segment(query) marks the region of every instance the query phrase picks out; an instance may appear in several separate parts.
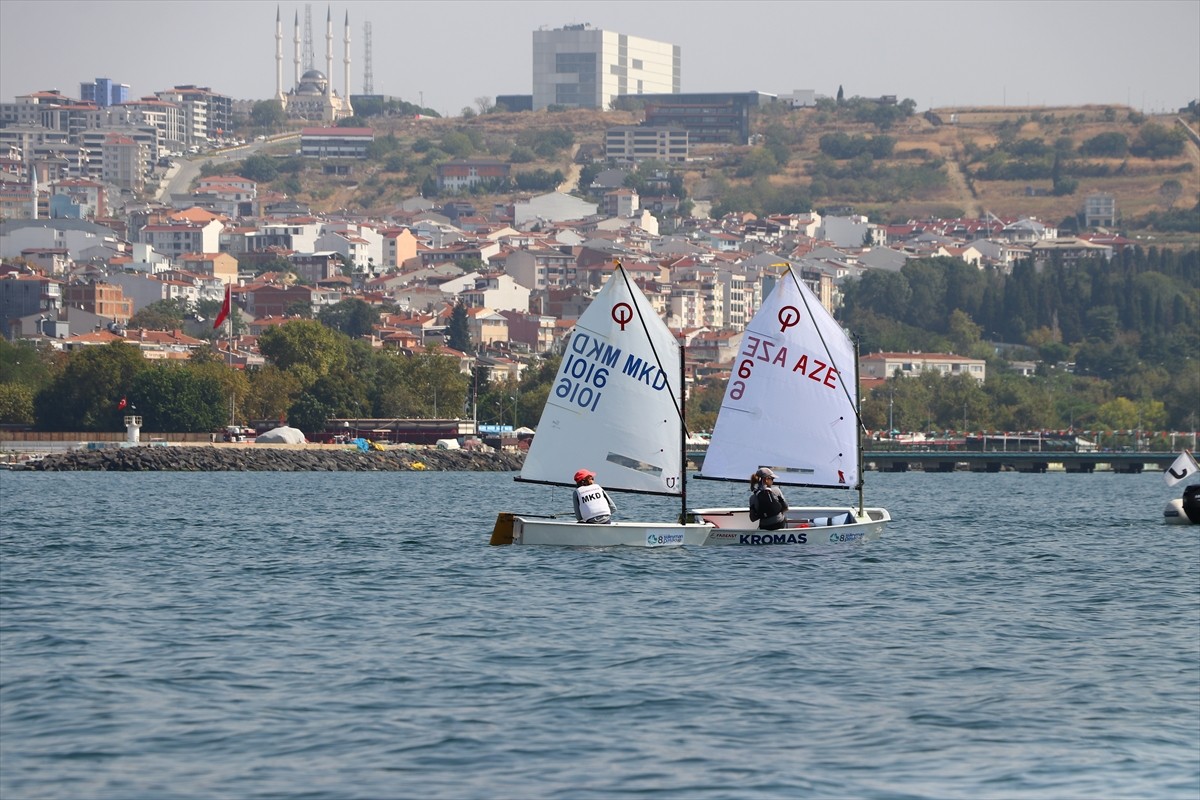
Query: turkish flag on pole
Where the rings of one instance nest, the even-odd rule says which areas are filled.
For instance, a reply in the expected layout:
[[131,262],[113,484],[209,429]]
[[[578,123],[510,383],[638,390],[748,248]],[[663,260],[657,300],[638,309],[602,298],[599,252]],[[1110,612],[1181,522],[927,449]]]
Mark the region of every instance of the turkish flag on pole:
[[231,309],[231,284],[227,284],[224,301],[220,311],[215,320],[213,326],[213,330],[218,329],[228,316]]
[[127,404],[127,400],[126,397],[122,397],[118,404],[118,410],[122,410],[126,408]]

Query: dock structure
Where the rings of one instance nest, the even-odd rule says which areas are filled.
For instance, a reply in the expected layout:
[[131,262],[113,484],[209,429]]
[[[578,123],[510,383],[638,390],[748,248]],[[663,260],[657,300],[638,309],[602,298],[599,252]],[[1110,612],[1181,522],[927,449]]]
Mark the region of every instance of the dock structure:
[[1029,473],[1045,473],[1056,467],[1068,473],[1093,473],[1099,468],[1118,473],[1137,474],[1149,469],[1167,469],[1179,455],[1175,452],[1079,452],[995,451],[977,452],[955,451],[869,451],[863,454],[868,468],[883,472],[905,472],[917,469],[927,472],[951,472],[955,471],[988,472],[1014,471]]

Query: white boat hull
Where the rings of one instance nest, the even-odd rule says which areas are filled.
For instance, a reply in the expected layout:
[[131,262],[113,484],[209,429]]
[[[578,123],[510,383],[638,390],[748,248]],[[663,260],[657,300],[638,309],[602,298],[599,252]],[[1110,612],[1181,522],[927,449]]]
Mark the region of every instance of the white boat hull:
[[713,524],[713,529],[704,544],[709,546],[722,545],[755,546],[794,545],[816,547],[839,546],[878,540],[891,518],[889,512],[882,508],[864,508],[860,514],[858,509],[844,506],[790,508],[786,513],[787,521],[785,528],[774,531],[761,530],[749,518],[749,511],[745,507],[692,509],[695,519]]
[[654,548],[705,544],[713,526],[706,524],[616,522],[608,524],[584,524],[570,520],[529,517],[512,515],[512,544],[596,547],[628,546]]
[[1163,517],[1164,524],[1188,525],[1194,524],[1185,512],[1182,498],[1177,498],[1168,502],[1164,510]]
[[716,508],[694,509],[691,513],[697,522],[688,524],[667,523],[619,522],[602,525],[576,523],[570,520],[503,513],[498,517],[491,544],[514,544],[591,547],[632,546],[637,547],[724,546],[759,546],[796,545],[814,547],[843,546],[879,539],[891,517],[884,508],[864,508],[861,514],[855,509],[844,506],[792,508],[787,512],[788,526],[776,531],[760,531],[745,508]]

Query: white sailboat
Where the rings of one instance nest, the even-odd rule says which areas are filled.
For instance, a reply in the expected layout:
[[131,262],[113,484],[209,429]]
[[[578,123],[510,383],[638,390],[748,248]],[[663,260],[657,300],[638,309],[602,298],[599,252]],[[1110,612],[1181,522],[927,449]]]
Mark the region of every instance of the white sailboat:
[[500,513],[490,543],[543,545],[673,547],[704,543],[714,526],[706,523],[686,524],[686,461],[683,419],[683,374],[680,344],[618,261],[609,278],[577,322],[568,343],[518,480],[574,488],[573,473],[582,468],[594,471],[596,483],[608,490],[680,497],[679,522],[637,522],[617,521],[607,524],[576,523],[572,515],[552,516]]
[[855,344],[792,269],[786,270],[747,327],[703,463],[700,478],[748,482],[753,472],[764,466],[775,472],[777,485],[858,490],[858,505],[789,507],[786,528],[774,531],[759,530],[749,517],[748,503],[738,508],[693,508],[693,518],[714,524],[706,545],[838,545],[877,539],[891,519],[887,509],[863,506],[862,426],[858,414],[858,362]]

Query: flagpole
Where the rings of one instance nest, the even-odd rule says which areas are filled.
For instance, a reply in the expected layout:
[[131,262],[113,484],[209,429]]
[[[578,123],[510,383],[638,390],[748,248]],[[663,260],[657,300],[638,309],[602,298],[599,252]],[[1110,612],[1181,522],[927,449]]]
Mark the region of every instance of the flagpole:
[[[232,315],[232,297],[231,295],[232,283],[227,286],[227,301],[229,309],[226,320],[227,329],[227,367],[233,370],[232,338],[233,334]],[[236,425],[236,407],[235,394],[231,388],[231,412],[230,425]]]

